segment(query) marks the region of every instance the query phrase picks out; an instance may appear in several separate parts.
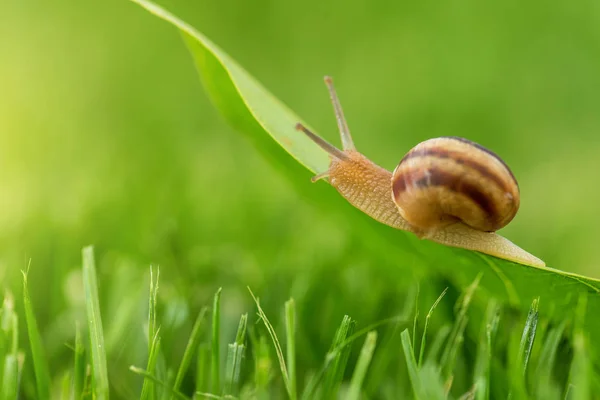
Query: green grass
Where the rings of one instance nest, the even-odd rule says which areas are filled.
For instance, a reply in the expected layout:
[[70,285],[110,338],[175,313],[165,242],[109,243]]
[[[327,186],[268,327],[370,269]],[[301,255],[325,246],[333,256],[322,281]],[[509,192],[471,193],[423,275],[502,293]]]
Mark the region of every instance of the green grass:
[[219,390],[220,384],[220,309],[221,289],[220,287],[214,297],[212,315],[212,342],[211,365],[211,390],[215,392]]
[[[109,388],[105,345],[104,342],[104,334],[100,309],[96,272],[94,252],[92,247],[83,248],[83,283],[85,295],[86,313],[86,318],[88,322],[88,327],[91,357],[92,379],[92,391],[98,399],[107,399],[109,394]],[[39,363],[34,361],[34,366]]]
[[[51,397],[60,399],[101,398],[177,399],[206,398],[280,398],[327,399],[397,398],[398,394],[423,399],[468,398],[481,399],[508,398],[587,399],[599,389],[585,333],[581,329],[587,300],[581,298],[572,329],[568,324],[541,327],[538,311],[544,304],[534,299],[528,316],[515,314],[495,301],[487,301],[487,311],[480,318],[470,309],[478,298],[478,278],[462,294],[447,288],[430,302],[422,329],[413,305],[405,305],[413,315],[389,318],[365,326],[345,315],[332,338],[329,350],[313,358],[302,357],[312,353],[314,340],[304,336],[316,318],[304,319],[313,313],[297,313],[306,303],[291,299],[273,310],[270,318],[253,292],[247,294],[250,314],[242,313],[235,330],[232,325],[223,326],[222,321],[234,321],[223,316],[223,306],[228,303],[227,290],[217,289],[213,298],[212,318],[208,318],[209,308],[204,307],[184,319],[192,329],[175,332],[165,326],[168,303],[162,300],[158,269],[151,268],[145,316],[131,322],[138,340],[146,343],[146,355],[141,358],[145,367],[111,365],[115,350],[104,347],[102,326],[110,327],[110,322],[102,321],[101,303],[97,283],[94,251],[89,247],[83,250],[83,286],[88,323],[86,331],[76,320],[64,321],[74,330],[74,344],[68,345],[73,355],[59,368],[50,368],[42,350],[44,338],[40,335],[35,314],[36,298],[27,291],[29,274],[23,274],[23,296],[27,336],[19,343],[19,318],[12,295],[6,292],[1,310],[0,353],[2,360],[2,399]],[[439,308],[454,309],[451,319],[442,322],[444,314]],[[127,388],[111,383],[111,377],[132,384]],[[414,344],[410,331],[422,338],[419,350]],[[121,356],[130,359],[133,353],[121,347]],[[188,336],[182,346],[168,341]],[[374,367],[381,362],[388,362],[385,369]],[[284,351],[279,336],[286,337]],[[175,348],[180,349],[174,354],[164,353]],[[133,291],[122,296],[138,295]],[[450,295],[457,300],[449,302]]]
[[206,323],[205,319],[208,312],[208,308],[204,306],[199,313],[195,322],[179,366],[177,370],[177,374],[173,386],[174,391],[178,391],[186,375],[191,364],[192,359],[197,351],[199,343],[201,339],[201,332],[202,324]]
[[311,172],[295,160],[321,170],[329,160],[298,139],[292,127],[299,117],[336,145],[336,123],[320,77],[333,74],[358,148],[390,170],[408,149],[428,137],[459,134],[496,150],[513,169],[522,190],[522,209],[502,234],[559,269],[598,277],[597,257],[599,185],[594,185],[600,147],[600,53],[597,48],[599,15],[588,3],[556,1],[515,3],[507,2],[375,2],[237,2],[161,0],[161,4],[221,46],[219,58],[188,36],[184,45],[178,30],[129,2],[3,2],[0,14],[0,78],[0,302],[0,399],[140,399],[238,398],[243,399],[414,399],[416,394],[431,399],[595,399],[600,391],[600,286],[597,281],[550,270],[538,270],[432,244],[376,224],[344,202],[326,182],[310,183]]
[[[49,398],[50,394],[50,376],[49,367],[45,356],[41,338],[30,297],[28,287],[28,272],[23,272],[23,300],[25,311],[25,317],[31,351],[31,355],[35,372],[36,389],[37,395],[41,398]],[[14,359],[14,339],[13,342],[13,351],[11,355]],[[16,333],[17,324],[14,324],[13,329]],[[6,370],[10,371],[10,367]]]

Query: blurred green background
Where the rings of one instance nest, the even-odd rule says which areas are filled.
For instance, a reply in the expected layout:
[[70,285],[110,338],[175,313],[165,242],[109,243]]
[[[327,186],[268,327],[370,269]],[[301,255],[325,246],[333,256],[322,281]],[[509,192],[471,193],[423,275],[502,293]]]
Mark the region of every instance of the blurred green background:
[[[186,49],[176,30],[128,1],[81,2],[65,1],[43,2],[3,1],[0,7],[0,280],[17,289],[20,272],[31,261],[32,297],[40,303],[40,323],[59,348],[64,336],[57,321],[66,304],[81,302],[81,295],[69,281],[76,278],[81,246],[94,243],[105,290],[129,290],[126,283],[146,273],[149,264],[160,265],[166,294],[206,303],[218,286],[235,286],[247,305],[246,284],[264,296],[285,300],[288,296],[313,290],[304,278],[310,272],[327,281],[343,267],[349,278],[339,283],[349,292],[370,285],[392,294],[401,278],[360,249],[360,235],[300,199],[283,177],[258,155],[250,143],[226,124],[206,97]],[[305,0],[301,2],[177,0],[160,3],[201,30],[328,139],[337,144],[336,123],[321,76],[333,75],[359,150],[391,170],[408,149],[424,139],[453,134],[474,140],[500,153],[518,178],[522,196],[520,213],[502,234],[556,268],[600,277],[596,251],[599,234],[600,108],[600,7],[596,1],[446,1],[394,2]],[[371,308],[357,300],[346,308],[374,320]],[[233,301],[231,314],[236,318],[244,308]],[[110,304],[105,314],[112,318]]]

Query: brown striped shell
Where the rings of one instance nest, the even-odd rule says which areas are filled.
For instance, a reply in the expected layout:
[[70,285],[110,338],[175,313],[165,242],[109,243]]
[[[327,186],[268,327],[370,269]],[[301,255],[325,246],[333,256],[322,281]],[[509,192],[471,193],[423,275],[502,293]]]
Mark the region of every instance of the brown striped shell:
[[425,231],[429,231],[443,227],[459,220],[475,229],[488,232],[493,232],[503,227],[511,221],[519,208],[520,198],[518,185],[510,169],[497,155],[485,148],[466,139],[455,137],[441,137],[421,142],[407,153],[395,169],[392,176],[392,197],[402,217],[415,228]]

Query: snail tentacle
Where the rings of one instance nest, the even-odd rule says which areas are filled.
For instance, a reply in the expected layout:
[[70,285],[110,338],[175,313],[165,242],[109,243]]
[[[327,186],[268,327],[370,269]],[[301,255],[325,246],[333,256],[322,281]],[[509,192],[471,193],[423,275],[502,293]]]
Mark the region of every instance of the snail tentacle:
[[349,151],[355,150],[355,146],[345,117],[335,87],[333,83],[333,79],[329,76],[325,76],[324,80],[329,92],[334,111],[338,125],[339,131],[341,137],[342,147],[344,151]]

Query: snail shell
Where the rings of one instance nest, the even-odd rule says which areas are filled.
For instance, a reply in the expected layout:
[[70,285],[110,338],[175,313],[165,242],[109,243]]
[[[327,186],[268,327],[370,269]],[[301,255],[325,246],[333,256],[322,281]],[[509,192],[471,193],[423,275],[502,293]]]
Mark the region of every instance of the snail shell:
[[486,232],[493,232],[507,225],[517,213],[520,201],[519,187],[514,176],[508,167],[495,153],[467,139],[455,137],[441,137],[421,142],[407,153],[395,169],[392,176],[392,197],[402,217],[415,228],[425,231],[437,229],[459,221],[475,229]]

